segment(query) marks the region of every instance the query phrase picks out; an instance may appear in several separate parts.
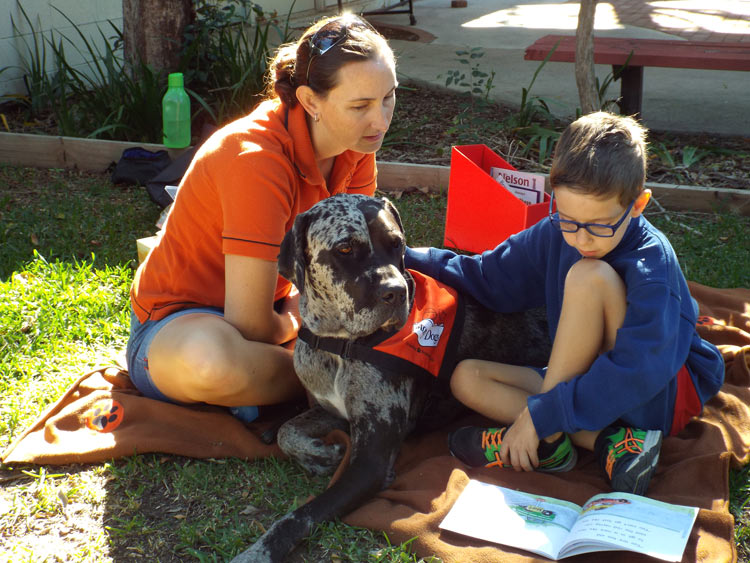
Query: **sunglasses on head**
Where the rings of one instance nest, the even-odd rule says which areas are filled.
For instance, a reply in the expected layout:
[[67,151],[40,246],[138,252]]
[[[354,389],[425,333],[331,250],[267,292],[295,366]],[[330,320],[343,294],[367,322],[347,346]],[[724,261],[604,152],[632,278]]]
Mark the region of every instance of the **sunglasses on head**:
[[[315,57],[323,56],[330,50],[344,41],[348,36],[349,29],[356,28],[373,29],[369,23],[361,19],[349,18],[346,17],[337,19],[323,26],[309,39],[310,53],[306,75],[306,83],[309,83],[309,74],[312,61]],[[338,26],[331,25],[338,22]]]

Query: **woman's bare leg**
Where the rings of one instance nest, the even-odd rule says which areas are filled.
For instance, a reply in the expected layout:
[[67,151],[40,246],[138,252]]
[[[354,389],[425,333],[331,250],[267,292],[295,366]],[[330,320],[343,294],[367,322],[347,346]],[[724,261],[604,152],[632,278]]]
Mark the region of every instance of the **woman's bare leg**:
[[265,405],[283,402],[302,395],[303,389],[294,371],[291,350],[284,347],[246,340],[237,329],[221,317],[213,314],[197,313],[178,317],[165,325],[154,337],[149,350],[149,371],[153,382],[160,391],[176,401],[188,403],[202,402],[225,406]]

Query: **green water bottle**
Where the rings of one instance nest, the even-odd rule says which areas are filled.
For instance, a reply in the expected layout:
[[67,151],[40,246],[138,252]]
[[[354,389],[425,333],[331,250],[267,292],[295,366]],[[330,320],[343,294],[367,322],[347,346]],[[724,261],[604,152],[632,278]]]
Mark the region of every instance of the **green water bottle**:
[[191,129],[190,100],[183,86],[183,73],[171,73],[168,77],[168,89],[162,100],[163,130],[163,144],[170,148],[184,148],[190,145],[191,137]]

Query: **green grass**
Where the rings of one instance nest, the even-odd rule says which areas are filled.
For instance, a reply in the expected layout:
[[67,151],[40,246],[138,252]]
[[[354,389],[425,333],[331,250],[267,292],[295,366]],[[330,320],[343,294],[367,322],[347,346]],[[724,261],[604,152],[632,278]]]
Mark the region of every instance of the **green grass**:
[[[96,367],[111,364],[123,350],[127,338],[129,306],[128,293],[136,261],[135,239],[153,233],[159,211],[141,188],[114,188],[106,177],[59,170],[39,170],[0,166],[0,427],[0,447],[6,446],[78,377]],[[134,557],[156,561],[223,561],[256,540],[276,517],[323,489],[326,479],[312,478],[293,462],[271,459],[250,463],[238,460],[198,460],[150,454],[87,466],[0,468],[0,560],[42,561],[46,555],[72,561],[108,561]],[[651,219],[670,236],[689,279],[717,287],[749,286],[750,275],[749,219],[726,214],[651,214]],[[406,545],[391,545],[384,535],[334,522],[323,524],[301,548],[300,561],[418,561]],[[392,198],[400,211],[410,246],[442,245],[446,196],[410,193]],[[731,510],[737,519],[736,538],[743,558],[750,545],[750,519],[745,515],[750,496],[748,468],[733,471]]]
[[676,251],[686,279],[714,287],[750,287],[750,239],[748,235],[750,224],[749,218],[726,213],[706,214],[701,213],[689,214],[653,214],[647,210],[645,214],[647,218],[667,235]]
[[160,211],[145,195],[144,188],[114,186],[103,176],[60,170],[41,170],[0,165],[0,249],[0,279],[4,279],[32,259],[34,248],[49,261],[79,259],[89,260],[95,255],[94,263],[126,265],[136,258],[133,240],[152,234]]

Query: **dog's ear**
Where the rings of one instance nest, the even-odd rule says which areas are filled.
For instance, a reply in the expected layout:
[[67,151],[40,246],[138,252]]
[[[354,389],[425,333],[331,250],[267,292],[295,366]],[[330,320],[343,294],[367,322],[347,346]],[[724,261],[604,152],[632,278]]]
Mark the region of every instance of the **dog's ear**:
[[[386,198],[382,198],[383,203],[386,210],[392,215],[400,230],[403,236],[404,230],[401,218],[399,213],[396,207]],[[402,273],[406,271],[404,259],[404,255],[402,254],[400,262],[399,269]],[[410,294],[414,295],[413,294],[410,289]]]
[[306,259],[306,251],[307,231],[309,223],[308,213],[302,213],[297,216],[292,227],[285,235],[281,245],[278,257],[277,267],[281,276],[293,283],[300,293],[304,293],[305,271],[307,266]]
[[404,229],[400,215],[396,207],[391,203],[389,199],[383,197],[382,199],[385,209],[390,212],[396,222],[397,223],[402,234],[404,233]]

